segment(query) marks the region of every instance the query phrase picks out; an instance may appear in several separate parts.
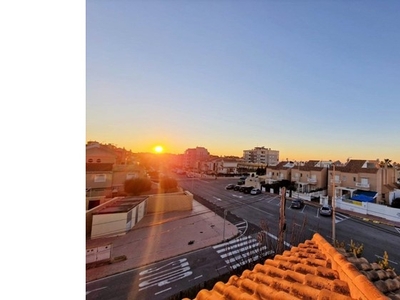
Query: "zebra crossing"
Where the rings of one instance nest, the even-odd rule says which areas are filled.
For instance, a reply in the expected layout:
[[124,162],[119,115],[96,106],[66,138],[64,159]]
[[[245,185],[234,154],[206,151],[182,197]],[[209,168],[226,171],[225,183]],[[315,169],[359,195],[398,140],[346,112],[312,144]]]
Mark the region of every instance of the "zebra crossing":
[[248,264],[256,261],[260,258],[268,255],[273,253],[273,251],[267,249],[266,245],[262,245],[254,238],[250,236],[242,236],[240,238],[214,246],[213,247],[219,255],[231,269],[235,269]]

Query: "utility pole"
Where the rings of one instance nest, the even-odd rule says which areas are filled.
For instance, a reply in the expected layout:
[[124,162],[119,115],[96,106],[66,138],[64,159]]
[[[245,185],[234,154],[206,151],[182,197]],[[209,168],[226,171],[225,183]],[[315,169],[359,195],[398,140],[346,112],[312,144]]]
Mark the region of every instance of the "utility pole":
[[281,193],[280,212],[279,232],[278,237],[277,245],[277,249],[276,253],[278,254],[282,254],[284,250],[284,234],[286,227],[285,213],[286,203],[286,188],[282,186]]
[[332,167],[333,165],[332,180],[332,242],[334,246],[336,241],[335,224],[335,212],[336,200],[335,181],[335,165],[333,162]]

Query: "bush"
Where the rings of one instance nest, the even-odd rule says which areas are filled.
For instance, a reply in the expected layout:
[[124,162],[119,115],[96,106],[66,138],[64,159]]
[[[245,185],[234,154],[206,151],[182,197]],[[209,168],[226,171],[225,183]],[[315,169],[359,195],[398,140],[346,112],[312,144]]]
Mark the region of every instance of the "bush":
[[160,180],[160,186],[163,190],[167,191],[169,190],[176,189],[178,185],[177,180],[173,178],[167,177],[165,177]]
[[136,196],[141,194],[142,192],[149,191],[151,188],[151,180],[147,178],[132,178],[134,179],[129,179],[125,181],[124,185],[124,189],[127,194],[134,195]]
[[391,206],[395,208],[400,208],[400,198],[395,198],[392,202]]

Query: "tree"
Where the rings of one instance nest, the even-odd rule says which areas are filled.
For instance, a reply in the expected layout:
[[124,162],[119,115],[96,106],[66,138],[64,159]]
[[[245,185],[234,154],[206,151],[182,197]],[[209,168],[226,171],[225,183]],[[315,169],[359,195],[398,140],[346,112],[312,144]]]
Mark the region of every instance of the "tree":
[[176,189],[178,185],[177,180],[173,178],[167,177],[165,177],[160,180],[160,186],[164,191],[168,191]]
[[136,196],[141,194],[141,193],[145,191],[149,191],[151,188],[151,180],[147,178],[131,178],[133,179],[129,179],[124,182],[124,189],[126,193],[132,195]]

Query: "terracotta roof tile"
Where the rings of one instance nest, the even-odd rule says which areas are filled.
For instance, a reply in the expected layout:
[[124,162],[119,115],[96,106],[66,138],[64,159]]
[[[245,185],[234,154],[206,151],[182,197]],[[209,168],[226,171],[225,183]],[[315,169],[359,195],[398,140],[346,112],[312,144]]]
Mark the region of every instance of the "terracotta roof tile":
[[360,258],[356,257],[351,253],[346,253],[341,248],[340,252],[347,257],[347,260],[365,276],[369,282],[372,282],[377,289],[382,293],[391,299],[400,300],[400,277],[394,271],[390,269],[384,270],[379,264],[375,263],[369,263],[365,258],[361,257]]
[[[350,262],[339,252],[317,233],[312,240],[308,240],[302,243],[281,255],[277,255],[272,259],[268,259],[262,264],[258,264],[251,270],[245,270],[240,277],[235,275],[230,277],[227,283],[217,282],[211,290],[201,290],[195,299],[200,300],[207,299],[212,300],[217,299],[242,300],[253,299],[271,300],[312,299],[334,299],[338,300],[361,299],[373,300],[384,299],[389,299],[382,294],[378,288],[387,293],[394,295],[400,285],[400,281],[395,273],[385,272],[377,273],[382,270],[376,270],[370,265],[369,270],[375,272],[378,279],[375,286]],[[360,265],[367,269],[365,260],[361,260]],[[385,283],[381,278],[386,277]]]

